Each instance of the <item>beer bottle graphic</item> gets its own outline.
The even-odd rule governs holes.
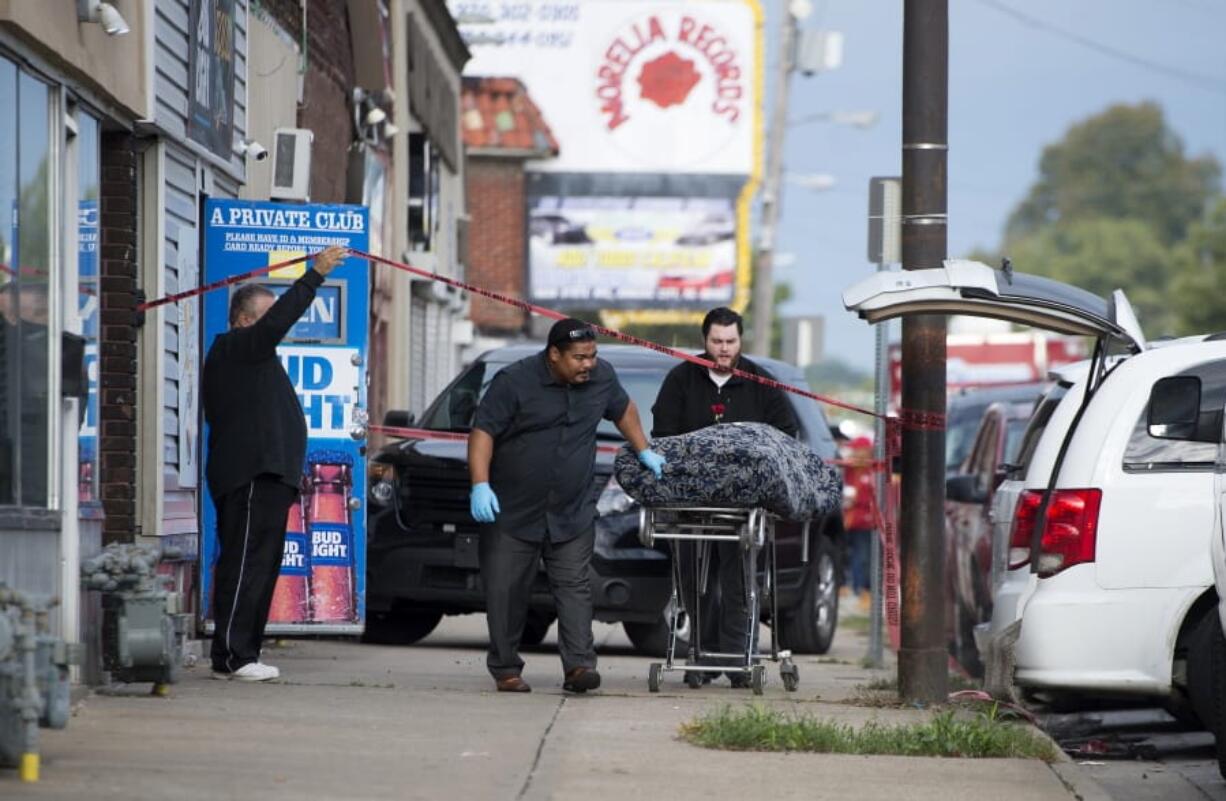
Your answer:
[[[286,535],[281,566],[274,592],[269,614],[269,621],[276,623],[304,623],[310,621],[310,552],[304,512],[305,496],[300,494],[292,503],[287,516]]]
[[[352,622],[355,618],[353,533],[350,521],[349,502],[352,484],[352,455],[339,451],[322,451],[311,455],[309,472],[312,491],[309,528],[311,537],[310,572],[311,620],[315,622]]]

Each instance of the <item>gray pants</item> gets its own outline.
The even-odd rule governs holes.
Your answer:
[[[745,589],[744,558],[739,542],[709,542],[709,575],[707,581],[707,592],[699,598],[695,575],[698,542],[678,542],[682,582],[681,593],[683,606],[688,610],[700,610],[702,650],[736,654],[745,652],[747,645],[748,600]],[[743,664],[743,660],[720,658],[701,660],[702,664],[725,665]]]
[[[487,669],[497,679],[521,674],[524,663],[518,653],[530,604],[532,585],[542,559],[558,615],[559,649],[564,672],[578,667],[595,668],[596,658],[592,628],[593,606],[589,572],[594,543],[594,527],[572,539],[558,544],[550,542],[547,534],[543,542],[530,542],[514,538],[492,525],[481,532],[479,548],[481,571],[486,597],[486,610],[490,644],[487,659]]]

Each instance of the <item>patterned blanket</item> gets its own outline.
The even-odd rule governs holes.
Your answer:
[[[788,520],[804,520],[838,511],[842,502],[842,480],[838,470],[824,462],[804,444],[763,423],[728,423],[715,425],[686,434],[656,439],[650,445],[667,460],[661,481],[642,466],[628,445],[622,448],[615,460],[615,478],[631,497],[648,506],[691,505],[714,505],[746,508],[762,506]]]

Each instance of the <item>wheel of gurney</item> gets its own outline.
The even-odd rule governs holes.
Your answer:
[[[703,684],[703,673],[699,671],[686,671],[684,680],[687,686],[692,689],[700,689]]]
[[[649,692],[654,693],[658,693],[660,689],[663,667],[661,663],[652,663],[649,668],[648,683]]]
[[[789,661],[785,660],[780,667],[780,673],[785,689],[790,692],[798,690],[799,678],[797,666]]]
[[[752,667],[751,680],[751,684],[752,690],[755,695],[762,695],[764,691],[765,681],[765,667],[762,665],[756,665]]]

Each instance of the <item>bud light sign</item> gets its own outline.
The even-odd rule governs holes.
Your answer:
[[[280,571],[274,588],[267,633],[360,633],[365,613],[366,483],[364,454],[369,263],[351,256],[331,273],[276,351],[300,404],[309,439],[301,475],[293,477],[301,491],[288,512]],[[330,244],[368,250],[368,213],[364,207],[282,204],[211,199],[206,206],[204,282],[211,282],[318,251]],[[201,499],[203,528],[202,603],[207,629],[211,629],[213,570],[219,550],[214,502],[206,495]],[[236,285],[227,292],[211,292],[204,297],[205,349],[228,327],[228,304]],[[280,296],[309,269],[309,264],[280,269],[252,281]]]

